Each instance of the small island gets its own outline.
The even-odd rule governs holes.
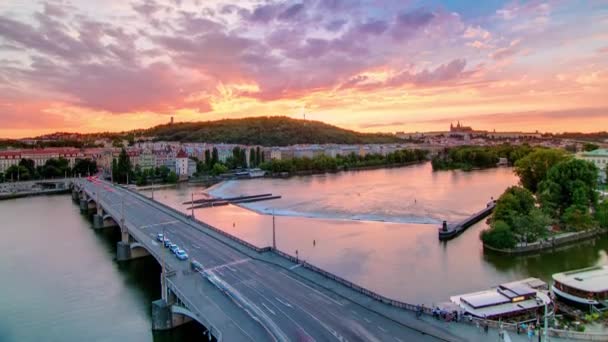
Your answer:
[[[497,201],[495,210],[490,222],[490,229],[483,231],[480,236],[486,249],[513,254],[542,250],[563,244],[593,237],[604,232],[608,227],[608,200],[600,201],[598,193],[598,171],[595,165],[587,161],[573,158],[564,151],[555,149],[541,149],[531,153],[517,162],[515,166],[515,172],[520,178],[521,185],[508,188]]]

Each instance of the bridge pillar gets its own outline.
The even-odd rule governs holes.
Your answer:
[[[140,244],[134,241],[134,240],[127,231],[122,231],[121,234],[122,238],[117,244],[117,261],[125,261],[147,256],[151,254]]]
[[[86,214],[88,214],[87,215],[92,213],[95,212],[96,206],[94,202],[87,201],[89,200],[87,199],[81,199],[80,202],[80,207],[81,213]]]
[[[152,330],[169,330],[189,322],[193,319],[183,315],[173,313],[172,306],[177,302],[177,298],[165,284],[163,273],[161,276],[162,298],[152,302]]]
[[[102,215],[97,214],[93,215],[93,228],[96,229],[110,228],[117,227],[118,225],[113,219],[113,218]]]
[[[80,199],[80,195],[78,191],[74,188],[72,191],[71,196],[72,194],[72,200],[77,203],[79,203]]]
[[[164,299],[160,299],[152,302],[152,330],[169,330],[190,322],[193,320],[186,316],[178,314],[174,314],[171,309],[172,305],[167,303]]]

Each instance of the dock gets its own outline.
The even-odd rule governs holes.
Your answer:
[[[443,241],[451,239],[459,235],[469,227],[474,224],[478,222],[492,213],[496,205],[496,200],[491,200],[486,206],[485,208],[477,212],[465,219],[459,222],[449,224],[445,221],[443,221],[443,225],[438,229],[438,233],[439,239]]]

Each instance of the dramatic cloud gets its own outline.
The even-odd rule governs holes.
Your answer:
[[[201,0],[150,0],[110,1],[102,5],[80,1],[47,1],[25,4],[10,0],[0,5],[0,90],[4,96],[0,105],[0,115],[22,125],[29,122],[55,128],[57,123],[68,127],[80,118],[86,124],[86,116],[110,118],[120,114],[122,122],[143,126],[163,121],[168,113],[192,121],[205,112],[205,119],[231,116],[291,114],[314,110],[326,121],[358,127],[375,128],[376,110],[396,119],[389,122],[411,122],[396,116],[455,115],[462,113],[497,113],[499,107],[519,112],[538,111],[539,103],[556,103],[573,110],[580,107],[608,108],[603,91],[608,84],[605,35],[608,30],[607,10],[604,6],[567,1],[548,3],[536,1],[489,5],[473,16],[449,2],[433,2],[433,6],[419,7],[405,1],[291,0],[257,1]],[[69,117],[59,114],[62,110],[75,114]],[[46,115],[49,121],[31,119]],[[549,101],[550,96],[559,96],[559,101]],[[16,120],[19,115],[30,119]]]

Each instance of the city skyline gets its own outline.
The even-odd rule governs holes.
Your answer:
[[[448,1],[385,1],[380,8],[376,2],[322,1],[299,2],[287,1],[107,1],[101,6],[82,0],[69,2],[55,1],[27,4],[11,1],[0,4],[0,113],[3,120],[0,138],[19,138],[61,131],[86,133],[144,128],[168,122],[173,115],[176,121],[199,121],[266,115],[280,115],[317,120],[356,131],[408,132],[445,130],[456,119],[479,130],[560,132],[567,131],[598,132],[608,116],[608,101],[604,95],[608,85],[608,7],[600,1],[576,2],[572,1],[520,2],[487,1],[482,4]]]

